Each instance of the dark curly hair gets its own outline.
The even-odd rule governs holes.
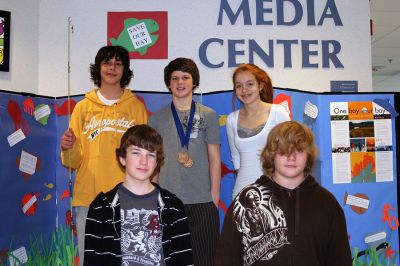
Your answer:
[[[156,130],[149,126],[144,124],[131,126],[123,135],[120,143],[120,147],[116,149],[116,155],[119,163],[119,157],[126,158],[126,153],[129,146],[133,145],[151,152],[156,152],[156,156],[157,166],[154,173],[159,173],[161,167],[164,162],[164,157],[162,137]]]
[[[189,73],[192,76],[194,88],[193,89],[197,88],[199,85],[200,80],[200,76],[199,71],[196,64],[192,59],[186,58],[177,58],[173,60],[164,68],[164,80],[165,84],[169,89],[171,78],[171,76],[174,71],[180,71]]]
[[[95,58],[95,63],[90,65],[90,71],[91,79],[97,87],[101,88],[100,66],[102,62],[107,62],[114,58],[117,60],[121,61],[124,67],[124,71],[122,77],[120,81],[120,87],[123,88],[127,86],[130,82],[133,77],[133,73],[130,67],[129,52],[124,48],[120,46],[105,46],[100,48]]]

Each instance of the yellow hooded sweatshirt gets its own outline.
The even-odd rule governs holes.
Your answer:
[[[124,89],[124,92],[119,101],[109,106],[106,105],[97,97],[97,87],[90,92],[85,95],[85,98],[76,105],[71,116],[70,127],[73,131],[76,137],[76,141],[72,149],[61,152],[61,159],[64,166],[76,169],[76,174],[72,204],[74,206],[84,206],[88,207],[98,193],[110,191],[118,182],[123,182],[125,175],[123,169],[119,165],[116,155],[116,150],[119,146],[122,135],[128,128],[137,124],[143,124],[147,123],[147,113],[144,105],[129,89]]]

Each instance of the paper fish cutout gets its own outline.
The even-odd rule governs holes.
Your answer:
[[[227,115],[220,115],[219,118],[219,126],[221,127],[226,125],[227,117]]]
[[[37,205],[37,197],[38,197],[40,193],[38,192],[35,194],[29,193],[24,195],[24,196],[21,201],[22,206],[22,210],[24,214],[28,216],[33,215],[35,214]]]
[[[47,201],[51,199],[52,197],[52,195],[51,194],[47,194],[43,199],[43,201]]]
[[[70,196],[69,190],[66,189],[66,191],[65,189],[60,197],[61,201],[62,200],[65,198],[71,197]]]
[[[45,186],[50,189],[54,188],[54,184],[52,183],[44,183],[44,187]]]
[[[54,109],[57,116],[63,116],[68,115],[68,102],[69,102],[70,113],[69,114],[73,114],[72,113],[76,105],[76,101],[74,99],[70,98],[69,101],[67,100],[63,102],[61,106],[57,106],[59,105],[56,103],[54,105]]]
[[[45,125],[47,125],[47,122],[50,115],[51,111],[49,106],[45,104],[40,104],[35,107],[34,116],[35,120],[37,120],[40,124]]]

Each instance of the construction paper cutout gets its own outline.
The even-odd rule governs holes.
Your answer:
[[[366,236],[365,235],[364,242],[370,247],[376,247],[380,245],[381,243],[386,242],[386,236],[387,236],[386,232],[382,231],[377,232],[371,233]]]
[[[145,55],[147,53],[147,49],[157,43],[159,35],[157,34],[151,34],[159,31],[159,26],[156,20],[151,19],[147,19],[139,20],[135,18],[128,18],[124,20],[124,27],[119,35],[117,40],[114,38],[110,38],[110,41],[113,46],[118,45],[126,48],[130,52],[137,52],[141,55]]]
[[[382,221],[388,223],[390,229],[394,231],[398,229],[399,225],[399,221],[397,217],[393,216],[390,215],[389,210],[396,210],[389,204],[385,204],[383,208],[383,212]]]
[[[397,117],[398,115],[398,114],[395,109],[390,103],[388,100],[380,99],[374,99],[373,102],[377,104],[387,110],[393,117]]]
[[[228,208],[225,203],[221,200],[220,200],[218,204],[218,208],[222,210],[225,215],[226,213],[228,209]]]
[[[392,246],[389,246],[385,251],[384,249],[385,256],[388,258],[393,259],[393,255],[397,253],[398,252],[394,250],[393,251]]]
[[[70,193],[69,190],[65,189],[60,197],[60,200],[64,200],[64,198],[66,198],[70,197]]]
[[[4,248],[0,250],[0,265],[4,265],[2,263],[8,258],[8,254],[9,252],[8,248]]]
[[[37,157],[37,159],[35,171],[36,173],[41,167],[41,162],[40,158]],[[24,172],[22,172],[22,176],[26,179],[29,179],[32,175],[28,173]],[[22,158],[18,157],[16,159],[16,163],[17,167],[19,167],[21,159]]]
[[[54,184],[52,183],[46,183],[43,185],[50,189],[54,188]]]
[[[47,194],[43,199],[43,201],[49,201],[52,197],[52,195],[51,194]]]
[[[278,94],[273,100],[273,103],[276,104],[278,104],[284,107],[288,113],[290,117],[291,121],[292,119],[292,110],[291,97],[285,94],[281,93],[282,94]]]
[[[311,101],[307,101],[306,104],[304,111],[304,115],[305,115],[313,119],[316,119],[318,116],[318,107],[310,102]]]
[[[23,101],[23,106],[24,112],[30,115],[31,116],[35,115],[34,114],[34,103],[32,99],[33,98],[27,98],[27,99]]]
[[[369,197],[366,195],[361,193],[357,193],[353,195],[349,195],[346,191],[344,198],[344,203],[345,205],[349,205],[354,212],[358,214],[363,214],[368,210],[370,201],[369,202]]]
[[[22,265],[28,261],[28,258],[27,253],[25,247],[21,247],[11,252],[10,251],[9,260],[10,265]]]
[[[35,194],[31,193],[25,194],[21,201],[22,206],[22,210],[24,214],[28,216],[33,215],[35,214],[37,206],[37,197],[38,197],[40,193],[38,192]]]
[[[43,125],[46,125],[51,112],[51,110],[49,106],[45,104],[40,104],[35,107],[34,116],[37,121]]]
[[[219,126],[221,127],[226,125],[227,117],[227,115],[219,115]]]
[[[69,101],[67,100],[63,102],[61,106],[57,106],[59,105],[56,103],[54,105],[54,109],[57,116],[64,116],[72,113],[76,105],[76,101],[73,99],[69,99]],[[70,111],[68,114],[68,101],[69,103],[70,107]]]
[[[7,137],[7,140],[10,146],[10,147],[14,147],[13,146],[21,141],[26,138],[22,130],[23,129],[19,129]]]
[[[20,159],[19,168],[20,171],[26,173],[30,175],[32,175],[34,174],[36,169],[37,157],[28,153],[23,150],[22,150]]]
[[[143,103],[147,112],[148,117],[150,117],[152,114],[153,113],[149,111],[146,105],[146,103],[143,97],[138,95],[136,95],[139,100]]]
[[[65,218],[66,224],[70,229],[73,232],[74,236],[77,236],[77,231],[76,226],[74,222],[75,215],[71,215],[71,210],[67,210],[66,212],[66,216]]]
[[[22,116],[21,110],[17,102],[13,100],[10,100],[7,107],[8,113],[14,124],[15,131],[16,130],[21,128],[25,135],[28,135],[30,131],[30,127],[28,123]]]
[[[223,177],[228,174],[233,173],[231,174],[235,174],[235,172],[227,167],[224,163],[221,162],[221,177]]]

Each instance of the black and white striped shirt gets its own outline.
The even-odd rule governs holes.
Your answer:
[[[84,265],[121,265],[122,261],[121,256],[121,227],[120,204],[117,191],[119,183],[115,188],[106,193],[100,193],[90,205],[86,222],[85,239],[85,248]],[[159,190],[157,210],[159,214],[162,231],[162,246],[165,263],[167,265],[193,265],[193,258],[190,240],[190,233],[183,203],[173,194],[166,190],[161,188],[156,184],[154,184]]]

